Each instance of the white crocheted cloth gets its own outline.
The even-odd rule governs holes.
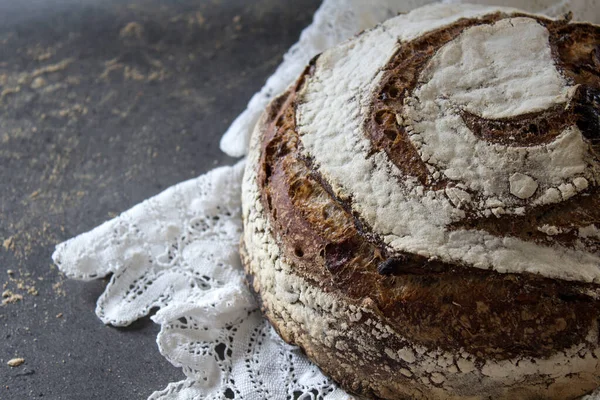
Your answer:
[[[242,226],[240,212],[240,187],[244,164],[240,162],[232,167],[221,167],[197,178],[178,184],[147,200],[93,230],[57,246],[53,259],[60,269],[71,278],[89,280],[113,274],[106,289],[98,300],[96,313],[104,323],[125,327],[157,306],[159,310],[151,319],[162,327],[157,339],[159,351],[174,365],[182,368],[187,379],[169,384],[164,390],[155,392],[149,399],[221,399],[232,398],[244,400],[282,399],[351,399],[306,358],[299,349],[284,343],[260,313],[244,282],[237,249]],[[283,62],[224,135],[220,146],[225,153],[237,157],[245,155],[251,130],[267,103],[290,84],[314,55],[400,12],[407,12],[416,7],[435,2],[431,0],[324,0],[311,25],[302,32],[300,39],[286,54]],[[595,0],[504,0],[470,1],[481,4],[501,4],[556,16],[572,10],[575,19],[600,23],[600,8],[595,7]]]

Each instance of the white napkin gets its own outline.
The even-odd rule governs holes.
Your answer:
[[[216,399],[233,398],[242,400],[287,399],[347,399],[351,398],[306,358],[298,348],[285,344],[262,316],[244,283],[237,248],[242,227],[240,211],[240,188],[244,160],[231,167],[221,167],[197,178],[178,184],[147,200],[96,228],[57,246],[53,259],[60,269],[71,278],[89,280],[113,274],[96,307],[97,316],[106,324],[125,326],[146,315],[156,306],[160,309],[151,319],[162,326],[157,341],[160,353],[184,372],[187,378],[153,394],[149,399]],[[407,12],[416,7],[435,2],[431,0],[324,0],[311,25],[302,32],[300,39],[286,54],[282,63],[260,91],[252,97],[247,108],[234,122],[222,138],[221,149],[228,154],[237,157],[245,155],[251,130],[267,103],[290,84],[314,55],[400,12]],[[575,19],[600,21],[600,9],[596,9],[594,0],[512,0],[506,1],[480,0],[473,3],[512,6],[557,17],[571,9]]]

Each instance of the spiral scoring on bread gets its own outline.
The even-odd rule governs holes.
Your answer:
[[[585,282],[566,285],[548,278],[580,279],[572,271],[548,270],[545,263],[558,264],[551,258],[564,251],[582,261],[595,241],[593,229],[584,227],[587,237],[573,240],[573,235],[551,232],[575,220],[588,227],[598,220],[592,189],[560,205],[532,205],[537,196],[525,196],[531,173],[523,162],[496,171],[494,177],[504,182],[494,201],[481,194],[484,185],[470,187],[446,174],[443,163],[423,155],[428,143],[418,139],[407,116],[414,115],[416,92],[425,85],[436,56],[474,29],[514,39],[507,31],[518,25],[539,41],[533,47],[547,47],[548,37],[545,24],[561,31],[571,24],[509,13],[493,13],[483,17],[436,21],[440,28],[421,34],[413,32],[421,25],[383,25],[388,43],[374,43],[370,31],[344,47],[332,50],[313,60],[296,84],[269,106],[262,131],[259,180],[262,201],[280,245],[295,267],[295,272],[327,291],[341,291],[352,299],[373,299],[374,307],[387,316],[396,330],[420,343],[448,348],[460,347],[502,359],[520,354],[550,354],[557,348],[567,348],[586,336],[597,312],[587,293],[594,293],[595,287]],[[567,84],[581,78],[559,74],[553,57],[561,48],[549,48],[541,55],[554,82],[541,101],[530,94],[528,109],[521,104],[512,110],[519,118],[492,118],[472,107],[446,106],[454,122],[472,142],[479,142],[511,160],[518,152],[536,151],[544,156],[564,151],[564,132],[578,132],[573,90]],[[464,319],[468,319],[483,333],[464,336]],[[574,138],[591,153],[590,142],[580,134]],[[503,215],[494,202],[511,204]],[[498,129],[510,130],[515,137],[504,139]],[[521,264],[511,269],[515,252],[521,257]],[[394,35],[415,37],[398,43]],[[528,135],[521,127],[538,124]],[[523,315],[539,315],[537,319],[523,320]],[[499,297],[491,304],[488,293],[494,293]],[[457,128],[441,134],[458,135]],[[488,319],[482,307],[495,315]],[[478,125],[480,130],[474,133],[470,127]],[[522,279],[505,273],[520,273]],[[563,335],[566,325],[572,334]],[[450,101],[451,96],[442,96],[442,101]],[[571,312],[576,302],[578,313]],[[458,312],[452,304],[462,305]],[[374,62],[365,68],[365,60]]]
[[[600,34],[597,28],[514,13],[495,13],[482,18],[466,18],[449,26],[420,35],[419,26],[383,24],[384,38],[368,34],[319,58],[315,72],[300,92],[297,104],[297,125],[304,156],[310,158],[339,201],[348,200],[355,215],[386,243],[391,252],[414,254],[445,262],[501,272],[538,274],[545,277],[584,282],[600,282],[600,258],[598,254],[598,236],[581,234],[580,230],[596,232],[597,207],[577,211],[586,217],[566,221],[554,209],[579,205],[586,196],[595,197],[600,164],[593,146],[598,136],[598,67],[596,63]],[[525,230],[504,221],[511,218],[528,223]],[[503,223],[500,229],[494,229],[495,220]]]
[[[376,101],[374,123],[369,128],[378,135],[379,141],[404,135],[419,154],[423,169],[427,169],[427,181],[446,181],[445,188],[453,181],[453,187],[460,183],[481,194],[485,201],[471,201],[472,194],[463,192],[461,197],[449,195],[454,203],[466,203],[483,216],[494,214],[522,214],[526,204],[542,205],[553,201],[543,194],[552,189],[571,184],[570,190],[563,190],[562,201],[588,188],[588,178],[594,178],[595,166],[583,159],[589,147],[584,138],[592,140],[599,135],[597,128],[584,125],[576,107],[590,102],[590,93],[598,94],[598,82],[579,84],[576,77],[571,84],[560,74],[552,54],[549,28],[558,37],[557,31],[565,24],[546,21],[547,27],[532,18],[517,17],[465,28],[467,22],[457,25],[449,32],[435,33],[404,46],[391,63],[393,72],[388,74]],[[434,40],[442,45],[441,33],[449,41],[440,47],[429,46],[430,58],[414,55],[415,48]],[[416,77],[406,77],[407,63],[424,64],[423,57],[429,62]],[[408,88],[409,93],[399,94],[406,82],[419,81],[419,88]],[[521,40],[525,45],[514,48],[509,44]],[[382,122],[391,115],[396,115],[391,124]],[[502,210],[490,205],[506,204]],[[394,144],[386,143],[384,147],[390,149]],[[589,57],[595,57],[597,48]]]
[[[504,398],[547,396],[564,399],[565,393],[582,394],[597,384],[598,320],[600,316],[597,249],[600,203],[596,190],[597,164],[596,149],[599,28],[553,20],[504,9],[439,5],[402,16],[314,59],[296,83],[269,106],[253,137],[244,186],[244,235],[242,255],[252,288],[258,293],[264,312],[286,340],[299,344],[323,369],[353,391],[385,398],[445,398],[466,396]],[[461,64],[462,48],[516,38],[528,41],[529,48],[511,55],[492,54],[489,58],[501,71],[474,83],[458,75],[442,80],[435,74]],[[489,102],[469,102],[469,85],[490,93],[478,93]],[[456,140],[466,140],[468,153],[457,154]],[[469,79],[477,78],[476,62],[469,67]],[[452,94],[445,91],[463,85],[466,89]],[[452,163],[478,159],[461,167]],[[527,81],[532,73],[545,79]],[[499,98],[494,88],[504,85]],[[529,74],[518,69],[527,63]],[[481,47],[476,54],[489,54]]]

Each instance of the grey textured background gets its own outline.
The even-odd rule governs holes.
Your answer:
[[[66,280],[50,263],[55,244],[86,231],[173,184],[198,175],[216,166],[234,162],[218,150],[219,137],[280,61],[285,50],[296,41],[302,28],[310,22],[319,0],[208,1],[204,0],[0,0],[0,284],[5,296],[18,295],[23,299],[0,306],[0,399],[131,399],[144,398],[173,381],[183,379],[183,374],[159,355],[154,338],[159,329],[147,318],[124,330],[105,326],[94,316],[95,301],[106,285],[106,280],[86,283]],[[13,369],[6,364],[12,357],[23,357],[26,363]]]

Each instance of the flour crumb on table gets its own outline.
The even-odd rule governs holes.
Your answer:
[[[21,365],[25,362],[25,359],[23,358],[13,358],[7,362],[7,365],[10,367],[17,367]]]

